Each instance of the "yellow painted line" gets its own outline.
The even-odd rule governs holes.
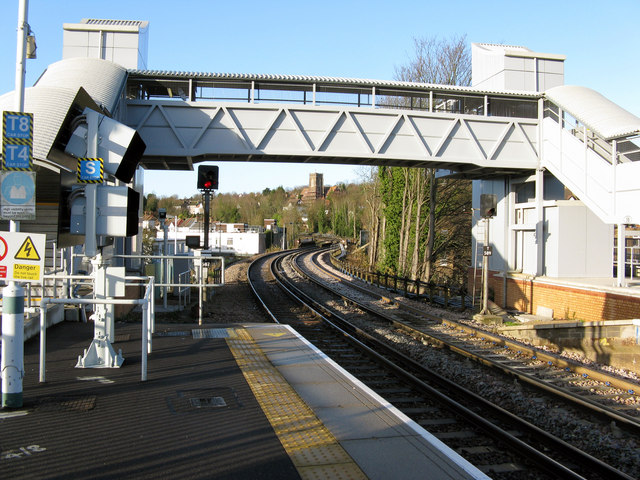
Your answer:
[[[368,478],[342,447],[331,433],[322,423],[271,363],[246,329],[228,329],[229,336],[226,341],[256,398],[279,439],[303,480],[324,480],[328,479],[349,480],[364,479]]]

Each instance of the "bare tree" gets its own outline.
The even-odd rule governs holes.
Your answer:
[[[395,68],[395,78],[404,81],[453,85],[471,85],[471,60],[466,35],[461,36],[453,36],[450,40],[433,37],[414,38],[414,52],[408,63]]]
[[[414,175],[407,169],[404,175],[401,212],[403,216],[398,241],[400,247],[398,259],[398,270],[403,273],[410,268],[411,276],[429,281],[434,273],[433,263],[437,252],[441,253],[451,241],[437,242],[438,212],[445,216],[451,209],[443,208],[438,209],[438,181],[432,168]],[[434,37],[414,38],[414,52],[405,65],[396,67],[395,78],[402,81],[455,85],[469,85],[471,80],[471,57],[466,36],[462,35],[444,39]],[[415,107],[415,100],[390,98],[383,103],[391,107],[400,108]],[[384,228],[386,220],[383,214],[381,222]],[[411,235],[413,238],[413,247],[409,249]],[[447,202],[447,195],[440,199]],[[421,263],[419,256],[423,250]],[[425,109],[427,105],[419,105]],[[384,249],[384,243],[379,246]],[[416,99],[420,102],[425,99]]]

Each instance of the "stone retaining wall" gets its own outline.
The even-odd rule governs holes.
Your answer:
[[[502,326],[498,328],[499,333],[504,334],[517,339],[524,340],[534,345],[555,347],[561,351],[567,351],[580,354],[591,360],[616,367],[625,368],[640,373],[640,320],[613,320],[588,322],[566,321],[534,322],[517,326]]]

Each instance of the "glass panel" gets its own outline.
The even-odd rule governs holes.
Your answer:
[[[489,97],[489,105],[488,109],[491,116],[519,117],[522,118],[538,118],[537,107],[537,101],[533,100],[514,100],[496,97]]]
[[[535,201],[535,182],[525,182],[523,183],[512,184],[512,191],[514,191],[516,195],[516,203],[526,203]]]

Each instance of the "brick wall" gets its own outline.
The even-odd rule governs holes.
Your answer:
[[[506,303],[504,299],[504,278],[496,272],[490,272],[489,279],[490,296],[496,304],[527,313],[535,314],[539,306],[553,309],[555,319],[574,319],[587,321],[610,320],[640,318],[640,295],[627,295],[600,290],[595,287],[591,290],[563,285],[552,284],[544,280],[530,278],[516,275],[506,277]],[[476,277],[476,293],[481,291],[481,276]],[[473,275],[473,270],[470,274],[469,292],[471,290]]]

